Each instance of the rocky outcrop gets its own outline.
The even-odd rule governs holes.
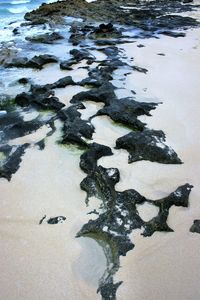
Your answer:
[[[146,124],[145,124],[139,120],[138,119],[139,116],[144,115],[150,116],[150,111],[155,109],[157,105],[157,103],[151,103],[139,102],[135,101],[131,98],[118,99],[116,98],[110,98],[110,102],[105,105],[102,109],[97,112],[96,116],[102,115],[106,115],[110,117],[113,121],[122,123],[122,124],[130,126],[137,130],[143,130]]]
[[[93,171],[97,166],[97,160],[104,156],[108,156],[113,155],[113,154],[110,148],[106,146],[95,143],[93,143],[89,145],[89,150],[88,150],[81,155],[80,160],[80,167],[85,173],[89,173]]]
[[[107,103],[109,103],[111,99],[116,98],[114,91],[115,88],[114,87],[111,83],[107,82],[108,83],[103,83],[99,88],[95,88],[85,92],[81,92],[77,94],[74,96],[73,97],[70,102],[73,103],[78,103],[86,101],[102,102],[106,104]]]
[[[200,234],[200,220],[194,220],[193,224],[190,229],[190,232],[195,233],[196,233]]]
[[[136,26],[146,31],[153,32],[157,31],[160,28],[167,28],[171,30],[175,29],[179,29],[192,26],[197,26],[198,22],[192,18],[175,15],[175,13],[191,10],[195,7],[188,4],[182,4],[181,1],[166,1],[162,0],[156,1],[151,1],[147,3],[142,1],[114,0],[106,1],[108,0],[100,0],[89,3],[83,0],[73,0],[71,1],[65,1],[49,4],[43,4],[40,8],[25,15],[25,19],[32,22],[36,22],[38,19],[43,21],[43,23],[48,22],[53,18],[65,16],[80,17],[89,20],[94,20],[102,22],[113,22],[132,26]],[[95,29],[94,34],[103,36],[113,32],[112,24],[109,23],[100,25],[98,29]],[[125,6],[128,8],[124,9],[120,6]]]
[[[34,86],[34,92],[32,91],[31,91],[28,93],[24,92],[16,96],[15,101],[19,106],[23,107],[30,106],[30,105],[35,107],[37,108],[48,109],[46,110],[51,109],[57,111],[61,109],[65,106],[64,104],[60,102],[58,98],[54,96],[54,92],[50,90],[42,90],[39,86],[39,93],[35,91],[38,91]]]
[[[9,68],[13,67],[24,68],[29,68],[42,69],[44,65],[48,64],[49,63],[54,63],[58,62],[58,58],[53,55],[43,54],[45,55],[41,55],[35,56],[30,59],[29,59],[26,57],[17,57],[13,58],[10,62],[4,64],[5,67]]]
[[[30,90],[17,95],[11,105],[0,114],[0,138],[4,145],[0,147],[0,176],[9,180],[19,167],[22,156],[29,144],[17,146],[7,146],[8,140],[34,132],[43,125],[51,126],[51,135],[55,130],[54,120],[60,119],[61,129],[60,143],[66,145],[74,144],[84,150],[80,158],[80,168],[87,175],[80,184],[81,189],[86,192],[86,203],[88,204],[91,197],[99,198],[100,207],[88,214],[95,214],[96,219],[92,218],[77,232],[77,237],[89,237],[97,241],[103,249],[107,259],[107,268],[99,283],[98,291],[104,300],[116,299],[116,291],[123,282],[115,282],[114,277],[120,266],[120,256],[126,256],[127,252],[134,248],[134,244],[130,237],[135,229],[139,229],[144,237],[151,236],[156,232],[172,232],[173,228],[168,225],[168,218],[171,206],[177,206],[188,207],[188,201],[192,186],[186,183],[164,198],[156,200],[149,200],[134,189],[118,191],[117,184],[120,180],[120,171],[114,167],[106,168],[100,165],[98,161],[101,157],[113,155],[112,149],[107,146],[98,144],[92,141],[93,134],[95,129],[90,120],[97,116],[107,115],[115,122],[132,129],[130,133],[116,140],[116,149],[126,149],[129,153],[129,163],[144,160],[168,164],[182,164],[175,151],[165,144],[165,135],[162,131],[146,129],[146,124],[139,120],[141,115],[150,116],[150,112],[156,108],[158,103],[136,102],[138,96],[118,99],[115,93],[116,88],[111,82],[115,77],[115,70],[123,72],[122,81],[129,72],[135,71],[147,73],[147,69],[129,63],[116,45],[125,42],[134,42],[126,35],[126,30],[138,28],[138,36],[146,38],[158,33],[176,37],[184,36],[185,28],[197,26],[198,22],[191,18],[176,15],[176,13],[191,9],[191,5],[183,4],[179,1],[150,1],[144,5],[141,1],[117,0],[100,0],[88,3],[84,0],[70,0],[48,4],[44,4],[37,10],[27,13],[25,17],[29,25],[48,23],[54,24],[61,21],[65,15],[84,18],[83,22],[72,22],[69,42],[79,47],[71,49],[69,59],[59,62],[57,57],[50,55],[39,55],[29,59],[25,57],[17,57],[17,53],[10,51],[8,61],[4,56],[0,61],[3,66],[41,69],[47,63],[60,63],[60,69],[71,70],[85,59],[88,76],[79,82],[75,82],[71,76],[66,76],[53,83],[42,85],[32,84],[31,80],[24,78],[20,79],[20,84],[30,85]],[[84,86],[91,89],[77,94],[71,98],[72,105],[67,107],[56,97],[54,89],[75,85]],[[105,106],[87,120],[82,120],[80,110],[85,109],[84,101],[102,102]],[[51,44],[62,38],[60,34],[53,32],[25,38],[31,42]],[[158,213],[149,221],[143,220],[138,210],[138,206],[148,204],[157,208]],[[39,116],[29,121],[24,121],[23,114],[34,110],[51,110],[51,116],[45,120]],[[39,221],[40,225],[44,220],[51,225],[61,223],[67,219],[63,216],[47,218],[45,216]],[[107,58],[98,61],[92,54],[93,50],[102,52]],[[45,146],[44,138],[33,145],[42,150]],[[199,221],[196,219],[191,231],[198,231]],[[100,25],[84,22],[84,20],[96,20],[102,22]],[[13,33],[18,34],[19,29]],[[122,6],[127,6],[125,10]]]
[[[48,33],[32,36],[28,36],[27,35],[26,40],[31,42],[38,43],[53,44],[55,41],[62,40],[64,37],[60,34],[56,32],[51,32],[53,33]]]
[[[165,135],[162,131],[145,129],[143,132],[132,132],[116,140],[116,149],[124,149],[128,151],[129,155],[128,162],[130,163],[138,161],[145,160],[167,164],[180,164],[182,163],[175,151],[170,147],[165,144]]]
[[[77,111],[79,110],[77,109],[82,109],[85,107],[81,104],[77,105],[75,105],[65,109],[59,112],[59,117],[63,122],[62,134],[62,138],[60,142],[63,144],[75,144],[80,146],[81,147],[88,147],[88,144],[87,140],[91,139],[95,129],[94,128],[92,124],[88,121],[84,120],[81,119],[81,113]]]
[[[9,181],[11,180],[12,176],[12,175],[16,173],[20,166],[21,160],[22,162],[22,157],[25,152],[25,151],[29,145],[30,144],[23,144],[25,145],[15,146],[11,146],[7,145],[3,146],[0,147],[0,177],[7,179]]]
[[[114,284],[113,277],[120,267],[119,260],[120,256],[125,256],[127,252],[133,249],[134,245],[129,238],[129,234],[135,229],[143,229],[143,236],[150,236],[157,231],[173,231],[167,224],[169,210],[173,205],[178,206],[188,207],[188,199],[192,186],[188,184],[181,186],[167,197],[159,200],[151,200],[147,199],[134,190],[128,190],[121,192],[116,191],[115,186],[120,179],[119,171],[115,168],[104,168],[101,166],[97,166],[96,157],[95,160],[92,148],[92,154],[88,161],[88,156],[91,150],[87,151],[82,157],[80,167],[87,173],[87,177],[81,182],[81,187],[87,194],[87,204],[90,197],[94,196],[102,200],[100,212],[95,220],[89,220],[78,233],[77,237],[85,236],[95,239],[104,249],[107,260],[107,269],[100,281],[98,292],[101,293],[103,299],[115,299],[116,295],[116,291],[121,282]],[[146,223],[140,216],[137,210],[137,205],[147,203],[159,207],[158,215]],[[106,149],[105,155],[109,155]]]

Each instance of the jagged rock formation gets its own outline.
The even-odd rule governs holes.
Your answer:
[[[125,69],[125,73],[135,71],[147,73],[146,69],[134,65],[123,59],[118,44],[133,41],[128,37],[122,34],[127,29],[110,23],[114,22],[124,25],[136,26],[140,31],[139,35],[146,38],[158,33],[175,37],[184,36],[184,32],[174,31],[198,25],[197,20],[173,14],[192,9],[191,5],[182,5],[181,1],[152,1],[144,5],[139,1],[105,0],[89,3],[83,0],[71,0],[48,4],[44,4],[37,10],[26,14],[25,18],[33,24],[40,24],[60,21],[64,15],[79,17],[89,20],[99,20],[106,23],[98,25],[85,22],[71,24],[71,34],[69,42],[78,47],[70,51],[71,59],[60,61],[57,57],[50,55],[39,55],[29,59],[25,57],[16,57],[16,53],[11,53],[8,60],[3,57],[0,63],[7,67],[34,68],[41,69],[45,64],[50,62],[59,64],[61,69],[72,70],[73,66],[85,60],[88,71],[88,76],[79,82],[75,82],[71,76],[66,76],[51,84],[42,85],[34,84],[27,78],[21,78],[18,83],[31,85],[29,91],[18,94],[15,98],[0,102],[0,109],[5,110],[0,117],[0,137],[3,144],[0,148],[0,176],[10,180],[12,175],[19,169],[22,156],[29,145],[9,146],[8,141],[34,132],[44,125],[51,126],[51,135],[55,130],[54,122],[58,119],[62,122],[60,144],[74,144],[85,150],[80,158],[80,167],[86,176],[80,184],[81,189],[86,192],[86,202],[89,206],[90,197],[95,197],[99,199],[100,205],[99,209],[89,213],[95,213],[97,218],[91,220],[80,229],[76,237],[87,236],[97,241],[103,248],[108,262],[108,266],[100,281],[98,290],[104,300],[116,299],[116,292],[122,282],[114,283],[114,277],[120,266],[120,256],[125,256],[127,252],[133,249],[134,245],[129,236],[135,229],[141,229],[143,237],[152,236],[156,231],[173,232],[167,223],[170,208],[174,205],[188,207],[188,198],[193,186],[187,183],[179,187],[165,198],[156,200],[147,199],[135,190],[131,189],[120,192],[115,188],[120,179],[120,172],[116,167],[105,168],[97,163],[101,157],[113,155],[112,149],[106,146],[95,143],[92,139],[95,128],[91,121],[97,116],[106,115],[115,122],[119,123],[130,129],[130,133],[116,140],[116,149],[126,149],[129,153],[129,163],[141,160],[145,160],[167,164],[178,164],[182,163],[175,151],[165,144],[165,134],[161,131],[148,129],[145,124],[137,118],[142,115],[151,116],[150,111],[156,109],[158,103],[138,102],[136,96],[118,99],[115,93],[117,88],[111,82],[114,78],[114,71]],[[70,106],[66,107],[55,95],[55,89],[76,85],[88,87],[87,91],[81,92],[72,97]],[[103,108],[98,111],[87,120],[83,120],[79,111],[85,109],[83,102],[90,101],[104,104]],[[136,207],[146,203],[158,208],[158,214],[149,221],[143,221]],[[25,38],[29,41],[51,44],[64,37],[54,32]],[[23,121],[23,113],[34,110],[38,112],[51,110],[51,114],[48,118],[44,119],[39,116],[29,121]],[[91,54],[91,50],[101,51],[107,58],[99,61]],[[56,224],[66,220],[62,215],[47,220],[47,224]],[[199,221],[195,220],[191,232],[199,232]],[[41,151],[45,146],[44,139],[35,144]],[[122,5],[132,6],[138,4],[134,9],[122,9]],[[46,216],[39,221],[41,225]],[[88,42],[93,43],[89,48]]]

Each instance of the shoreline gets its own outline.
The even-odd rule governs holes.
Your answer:
[[[8,288],[10,281],[15,282],[15,293],[22,299],[59,298],[81,299],[83,295],[88,299],[100,299],[100,295],[95,293],[97,288],[103,299],[122,299],[134,296],[139,300],[145,298],[152,290],[146,277],[148,289],[141,290],[141,278],[137,278],[137,287],[134,291],[131,287],[134,283],[128,273],[135,279],[134,264],[137,256],[136,267],[140,269],[139,262],[143,261],[142,272],[136,268],[139,277],[146,272],[145,265],[151,266],[156,258],[154,253],[147,259],[148,247],[158,254],[157,266],[161,263],[158,245],[165,256],[165,269],[168,261],[164,249],[165,243],[173,243],[176,238],[185,239],[179,229],[183,224],[189,228],[195,218],[199,218],[197,203],[192,214],[188,208],[188,199],[192,186],[186,183],[194,184],[190,202],[193,203],[198,196],[198,183],[193,174],[195,166],[194,162],[189,156],[197,152],[187,127],[183,126],[181,118],[187,119],[189,107],[193,116],[198,86],[192,78],[198,78],[196,60],[192,59],[192,51],[197,51],[199,44],[196,39],[200,28],[184,31],[186,37],[174,27],[166,30],[167,34],[162,36],[157,32],[158,28],[151,30],[150,36],[144,39],[144,31],[133,37],[127,35],[127,27],[121,28],[106,24],[90,23],[91,29],[86,21],[85,29],[78,21],[72,44],[68,50],[79,49],[58,57],[54,63],[41,65],[36,71],[28,68],[32,57],[22,61],[18,56],[10,57],[4,66],[15,67],[20,63],[22,68],[16,78],[22,75],[28,82],[18,90],[19,84],[13,85],[15,100],[13,107],[3,102],[2,111],[8,113],[2,117],[5,123],[13,118],[19,128],[10,130],[6,124],[3,139],[5,149],[1,148],[2,157],[0,174],[7,177],[7,171],[15,173],[9,183],[0,178],[0,183],[4,197],[2,208],[3,231],[7,233],[3,240],[7,254],[5,260],[4,297],[13,299],[13,291]],[[138,146],[140,156],[134,156],[133,151],[126,142],[127,134],[131,132],[139,135],[144,139],[145,147],[151,147],[144,134],[149,134],[152,147],[145,151]],[[26,147],[15,172],[5,167],[15,149],[16,145]],[[47,217],[66,216],[66,221],[53,227],[45,222],[35,228],[36,223],[47,213]],[[69,45],[68,34],[60,41],[54,41],[44,49],[52,49],[52,54],[56,54],[56,49],[64,49],[65,38]],[[193,93],[187,93],[193,100],[192,107],[187,104],[185,82],[190,83]],[[161,220],[162,210],[159,201],[166,201],[167,208],[166,221]],[[187,232],[194,247],[199,248],[198,236]],[[177,300],[190,292],[180,287],[177,293]],[[29,265],[28,254],[32,257],[31,277],[26,277]],[[157,231],[171,231],[175,226],[179,232],[172,237],[170,232],[161,233]],[[167,139],[160,137],[154,130],[164,130]],[[23,267],[17,278],[10,274],[14,266],[17,272]],[[190,123],[196,131],[198,123],[197,118]],[[136,201],[132,207],[122,207],[132,200]],[[189,69],[193,77],[186,76],[178,80]],[[188,247],[181,259],[185,260],[190,251]],[[142,238],[139,233],[149,236],[155,233],[154,238]],[[183,27],[184,17],[178,21],[179,29]],[[75,239],[75,237],[92,237],[93,241],[89,239]],[[43,277],[36,278],[41,267]],[[184,217],[184,222],[180,223],[177,216]],[[88,206],[83,202],[87,193]],[[128,165],[128,153],[133,162]],[[40,287],[36,293],[36,287],[39,279]],[[171,79],[176,69],[175,82]],[[23,125],[28,121],[28,132]],[[159,297],[166,296],[160,289]],[[65,65],[66,70],[60,70],[61,65]],[[175,134],[172,124],[177,124]],[[169,267],[168,281],[172,273]],[[13,68],[9,72],[13,73],[18,70]],[[180,136],[183,141],[187,138],[186,144],[180,141]],[[49,39],[51,31],[44,37]],[[103,251],[107,253],[107,264]],[[183,267],[179,268],[180,274],[184,271]],[[186,48],[186,41],[192,41]],[[148,199],[162,199],[157,202]],[[86,215],[95,209],[96,213]],[[185,175],[190,166],[189,176]],[[86,27],[89,33],[83,34]],[[96,242],[104,245],[102,249]],[[166,18],[165,22],[167,27],[169,22]],[[176,97],[181,100],[174,103]],[[174,120],[167,123],[169,117]],[[16,247],[14,254],[10,251]],[[73,31],[73,21],[70,25]],[[159,87],[156,81],[159,77]],[[189,263],[194,263],[195,257]],[[102,276],[107,267],[107,273]],[[19,264],[15,261],[18,256]],[[151,110],[152,117],[148,117]],[[164,290],[167,286],[161,285]],[[33,49],[38,47],[35,43]],[[51,288],[47,290],[49,283]]]

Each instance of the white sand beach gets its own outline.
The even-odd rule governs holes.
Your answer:
[[[149,70],[147,74],[133,72],[127,76],[120,94],[136,92],[137,100],[163,102],[152,113],[152,117],[140,118],[147,123],[148,128],[161,129],[166,133],[167,144],[177,151],[184,164],[180,165],[167,165],[144,161],[128,164],[128,153],[123,150],[113,150],[114,156],[101,158],[98,163],[105,167],[117,167],[122,178],[115,188],[120,191],[133,188],[149,199],[160,199],[175,190],[178,186],[188,182],[194,186],[190,198],[190,208],[171,207],[168,224],[174,229],[173,233],[155,233],[151,238],[143,238],[138,229],[131,236],[136,248],[120,259],[121,266],[114,280],[124,282],[118,289],[117,300],[200,300],[199,278],[200,262],[199,256],[200,246],[200,235],[188,232],[194,219],[200,219],[200,143],[199,122],[200,108],[199,98],[200,92],[200,29],[187,30],[186,37],[175,38],[163,36],[159,38],[139,39],[134,43],[120,45],[129,59],[134,56],[134,64]],[[57,145],[60,125],[57,121],[57,133],[45,139],[46,146],[43,152],[34,147],[27,149],[20,168],[10,182],[0,178],[1,202],[0,206],[1,264],[0,287],[2,300],[81,300],[85,299],[90,300],[101,299],[100,295],[96,293],[98,282],[106,267],[106,260],[102,249],[94,240],[87,238],[75,239],[77,231],[93,216],[86,214],[99,206],[100,200],[91,199],[89,207],[84,203],[85,195],[79,185],[85,175],[79,168],[80,152],[75,146],[66,147]],[[96,128],[93,141],[114,147],[117,138],[129,132],[129,129],[115,124],[108,117],[96,117],[92,121]],[[50,65],[36,76],[43,83],[42,79],[48,76],[49,83],[55,81],[63,76],[54,66]],[[72,95],[86,88],[68,87],[56,91],[56,94],[67,106]],[[46,214],[48,218],[61,215],[67,217],[66,222],[52,226],[44,223],[39,226],[39,221]],[[35,142],[44,137],[49,128],[45,127],[38,132],[25,138],[24,142]],[[88,102],[82,118],[93,114],[102,105]],[[85,69],[77,69],[68,74],[78,81],[87,76]],[[139,208],[148,221],[156,212],[149,208]],[[137,48],[138,44],[144,44],[144,48]]]

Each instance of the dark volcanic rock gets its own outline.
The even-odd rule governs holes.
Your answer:
[[[176,38],[181,37],[185,37],[186,35],[186,33],[182,32],[177,32],[167,30],[161,31],[158,32],[164,35],[170,36]]]
[[[24,122],[22,118],[21,118],[17,120],[19,121],[12,123],[11,121],[9,125],[4,127],[4,132],[5,138],[10,139],[12,139],[25,136],[26,135],[34,132],[40,128],[41,126],[45,124],[45,122],[41,121],[38,119],[37,119],[30,121]],[[9,118],[10,115],[6,116]]]
[[[25,145],[17,146],[8,146],[10,145],[2,146],[0,148],[0,153],[4,153],[3,154],[5,157],[2,162],[0,160],[0,177],[2,177],[8,180],[9,182],[11,179],[12,175],[16,173],[20,166],[20,164],[22,160],[21,158],[25,152],[25,151],[29,145],[30,144],[23,144]]]
[[[180,29],[188,27],[194,27],[198,25],[198,23],[194,18],[177,15],[163,15],[165,16],[160,16],[160,17],[155,19],[152,23],[153,26],[156,26],[156,28],[167,28],[172,30],[176,29]]]
[[[28,63],[28,58],[24,57],[16,57],[14,58],[9,62],[5,64],[5,67],[25,67],[23,68],[27,67]]]
[[[97,291],[98,292],[100,292],[102,296],[102,299],[108,300],[112,299],[116,299],[116,292],[118,288],[123,282],[121,281],[117,283],[114,284],[113,281],[113,279],[112,279],[108,281],[108,283],[100,285],[100,286]]]
[[[112,59],[114,56],[116,59],[117,55],[118,57],[119,51],[118,47],[113,46],[113,47],[100,48],[99,51],[103,52],[109,59]]]
[[[94,132],[94,128],[92,124],[88,121],[84,120],[81,119],[81,114],[76,110],[84,108],[84,106],[80,105],[77,106],[72,106],[68,108],[63,110],[59,113],[59,117],[64,121],[64,124],[62,130],[63,133],[61,143],[64,144],[78,144],[79,146],[86,147],[88,146],[86,139],[91,139]]]
[[[41,118],[37,118],[31,121],[24,121],[22,116],[20,116],[19,112],[10,110],[12,111],[8,111],[5,115],[0,116],[0,137],[1,143],[6,143],[9,141],[8,140],[16,138],[21,137],[34,132],[42,126],[49,123],[49,121],[43,121],[39,119]]]
[[[69,85],[76,85],[76,84],[73,80],[71,76],[68,76],[64,77],[55,82],[56,83],[50,84],[48,84],[45,86],[51,89],[59,88],[63,88]]]
[[[89,38],[96,39],[106,39],[121,38],[122,36],[122,34],[120,30],[119,30],[110,23],[106,24],[101,24],[91,32],[88,36]]]
[[[165,135],[162,131],[145,129],[143,132],[132,132],[124,136],[119,138],[116,142],[116,149],[126,149],[129,153],[129,157],[128,162],[131,163],[136,161],[145,160],[167,164],[178,164],[182,163],[174,150],[165,144]]]
[[[97,160],[104,156],[108,156],[113,155],[113,154],[110,148],[106,146],[95,143],[93,143],[89,145],[89,150],[88,150],[81,155],[80,160],[80,167],[85,173],[89,173],[94,170],[97,166]]]
[[[12,32],[13,32],[14,35],[19,35],[20,33],[19,28],[14,28]]]
[[[115,88],[114,87],[111,83],[107,82],[108,83],[105,83],[101,86],[99,88],[95,88],[91,90],[85,92],[81,92],[75,95],[70,102],[73,103],[77,103],[85,101],[91,101],[98,102],[109,103],[111,99],[116,98],[114,91]]]
[[[88,201],[90,197],[94,196],[104,201],[104,202],[108,202],[111,197],[112,200],[112,196],[114,192],[115,194],[114,187],[119,181],[119,173],[118,169],[114,168],[107,169],[102,167],[103,166],[99,166],[93,170],[92,171],[85,179],[84,178],[80,185],[82,190],[86,191],[87,195],[86,202]]]
[[[65,70],[73,70],[72,66],[75,64],[77,64],[77,61],[72,59],[64,61],[63,60],[60,64],[60,69]]]
[[[198,22],[194,19],[175,15],[175,13],[178,13],[191,10],[194,8],[188,4],[182,4],[181,1],[176,0],[172,1],[160,0],[150,2],[122,0],[101,0],[88,3],[83,0],[75,0],[71,1],[63,1],[50,4],[43,4],[40,8],[25,15],[25,19],[29,21],[36,22],[43,19],[43,22],[48,22],[54,18],[64,16],[81,17],[81,18],[94,21],[94,20],[107,23],[108,22],[112,22],[134,26],[144,29],[147,31],[153,32],[162,27],[170,29],[175,29],[193,26],[197,26]],[[112,34],[113,27],[112,24],[101,24],[96,30],[101,32],[98,34]],[[133,6],[136,8],[126,9],[122,9],[121,6]]]
[[[63,223],[66,219],[67,218],[63,216],[59,216],[57,217],[53,217],[47,220],[47,223],[53,225],[60,223]]]
[[[62,35],[56,32],[52,32],[54,33],[47,33],[34,36],[30,36],[26,37],[26,40],[37,43],[42,43],[51,44],[58,40],[60,40],[64,38]]]
[[[186,3],[193,3],[193,0],[184,0],[181,2]]]
[[[188,184],[178,187],[176,191],[172,193],[167,197],[156,201],[148,200],[148,202],[158,207],[159,207],[159,212],[158,216],[157,216],[148,222],[145,223],[144,227],[145,229],[143,233],[144,236],[150,236],[156,231],[164,231],[168,232],[173,231],[167,224],[167,219],[169,214],[169,210],[173,205],[177,206],[188,207],[188,201],[189,195],[193,186]]]
[[[101,67],[97,66],[97,67],[88,72],[89,77],[86,78],[82,80],[79,84],[83,86],[86,85],[91,85],[95,87],[99,87],[103,85],[105,82],[105,84],[109,81],[113,79],[112,75],[111,75],[114,69],[110,67]]]
[[[113,25],[114,24],[109,23],[107,24],[100,24],[98,28],[96,28],[94,32],[97,33],[110,33],[114,31],[115,31],[115,29]]]
[[[85,60],[90,59],[94,59],[95,61],[95,57],[94,56],[90,54],[90,52],[84,49],[79,50],[77,49],[72,49],[70,52],[70,53],[73,57],[74,60],[78,62],[80,62],[82,60],[87,59]]]
[[[190,229],[190,232],[197,233],[199,233],[200,235],[200,220],[194,220],[193,224]]]
[[[61,88],[66,86],[75,84],[70,76],[68,76],[63,78],[52,84],[48,84],[43,86],[37,85],[31,85],[30,91],[27,93],[24,92],[16,96],[15,101],[19,106],[25,107],[31,105],[44,109],[50,109],[58,111],[58,110],[62,109],[65,105],[59,101],[58,97],[54,97],[55,92],[51,89],[57,88]]]
[[[27,68],[31,68],[42,69],[45,64],[58,62],[58,58],[53,55],[43,54],[45,55],[41,55],[35,56],[29,60],[28,58],[24,57],[20,57],[14,58],[9,62],[4,65],[7,67],[16,67]]]
[[[167,197],[156,201],[146,199],[136,191],[132,189],[121,192],[117,192],[114,187],[120,178],[118,169],[111,168],[107,169],[100,166],[96,166],[96,162],[91,164],[91,167],[84,169],[88,174],[86,178],[81,182],[81,187],[87,194],[87,203],[89,198],[94,196],[102,200],[101,209],[97,219],[91,220],[86,224],[82,228],[77,235],[77,237],[84,236],[95,239],[105,250],[108,266],[112,266],[110,269],[109,267],[100,281],[99,290],[104,300],[105,299],[115,299],[115,295],[118,284],[113,286],[113,277],[119,268],[119,257],[124,255],[135,247],[130,240],[129,235],[134,229],[139,229],[144,228],[143,235],[146,236],[150,236],[156,231],[164,231],[168,232],[173,230],[168,226],[167,221],[169,213],[169,210],[173,205],[178,206],[188,207],[188,199],[192,186],[188,184],[181,186]],[[147,222],[141,219],[137,210],[137,204],[144,204],[145,202],[158,207],[159,211],[157,216]],[[109,298],[111,294],[113,296]]]
[[[98,116],[101,115],[106,115],[116,122],[119,122],[123,124],[131,126],[136,129],[139,130],[143,130],[145,124],[141,122],[141,121],[137,119],[138,116],[145,115],[150,116],[150,111],[156,108],[157,104],[155,103],[151,103],[139,102],[135,101],[131,98],[118,99],[114,98],[110,98],[110,102],[108,104],[106,103],[105,107],[98,111],[96,115]]]
[[[130,67],[131,70],[131,68],[127,63],[122,61],[118,58],[111,57],[113,58],[106,60],[105,60],[100,63],[99,66],[105,66],[113,68],[113,70],[116,70],[121,67]]]
[[[43,109],[47,109],[57,110],[55,111],[62,109],[65,105],[59,101],[60,100],[56,97],[54,97],[52,92],[47,92],[39,94],[35,93],[27,93],[23,92],[23,93],[17,95],[15,99],[15,101],[19,106],[23,107],[31,105],[42,108]]]
[[[52,55],[45,54],[43,55],[34,56],[31,60],[29,60],[27,65],[28,67],[42,69],[42,67],[46,64],[50,63],[54,63],[58,62],[58,58],[56,56]]]
[[[117,42],[119,41],[106,39],[101,39],[99,40],[95,40],[95,44],[98,46],[105,46],[110,45],[108,46],[113,46],[119,43]]]
[[[19,83],[25,85],[29,83],[29,79],[27,78],[23,78],[25,77],[21,78],[18,80]]]

